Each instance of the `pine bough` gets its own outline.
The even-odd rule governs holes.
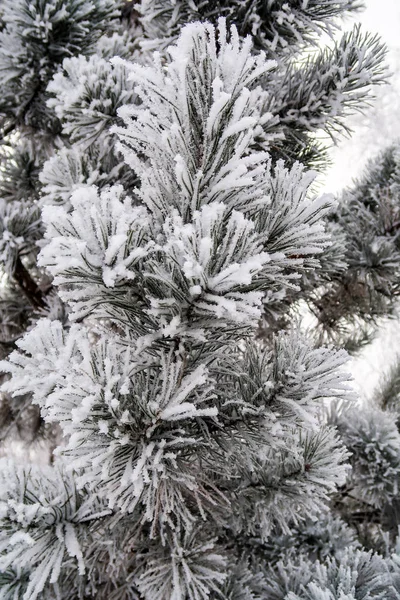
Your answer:
[[[53,468],[2,466],[1,500],[1,598],[143,598],[147,600],[226,598],[334,598],[315,591],[279,595],[254,544],[265,544],[274,528],[287,533],[289,524],[326,507],[330,493],[345,481],[347,454],[333,427],[321,425],[321,402],[328,398],[346,398],[350,393],[341,367],[347,358],[344,352],[315,347],[295,328],[276,336],[272,349],[263,351],[253,339],[265,298],[272,305],[297,286],[302,273],[317,266],[319,254],[330,244],[322,220],[332,206],[330,197],[314,199],[307,193],[313,180],[298,164],[289,170],[281,163],[271,164],[264,127],[273,116],[262,109],[268,101],[267,82],[276,65],[263,54],[252,55],[250,40],[241,41],[234,26],[228,33],[223,19],[217,27],[196,23],[185,27],[166,64],[156,52],[150,67],[114,59],[114,68],[128,70],[141,102],[119,109],[124,125],[113,128],[126,162],[140,178],[141,185],[133,198],[119,184],[99,190],[88,185],[73,192],[70,206],[46,206],[43,211],[47,242],[40,253],[40,265],[49,270],[74,322],[67,330],[56,320],[42,319],[21,341],[2,367],[13,376],[3,388],[17,396],[31,392],[45,419],[59,424],[65,436]],[[63,103],[67,127],[80,127],[68,119],[68,103]],[[349,561],[365,564],[367,557],[350,555]]]

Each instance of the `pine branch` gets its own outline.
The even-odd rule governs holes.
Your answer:
[[[16,128],[16,123],[14,122],[12,122],[2,128],[0,136],[0,142],[3,142]]]
[[[28,271],[23,264],[20,257],[18,256],[15,262],[15,266],[13,274],[14,278],[34,308],[40,308],[42,309],[46,307],[46,301],[43,293]]]

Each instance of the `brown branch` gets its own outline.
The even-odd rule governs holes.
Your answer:
[[[13,275],[16,281],[25,294],[27,298],[34,308],[46,308],[46,303],[43,294],[39,287],[23,264],[19,256],[18,256],[16,260],[14,271]]]
[[[4,141],[4,140],[8,135],[14,131],[16,127],[16,123],[14,122],[12,122],[5,126],[0,130],[0,142]]]

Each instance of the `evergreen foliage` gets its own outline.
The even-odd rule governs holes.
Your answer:
[[[346,11],[356,11],[362,7],[360,0],[309,0],[305,2],[290,0],[284,3],[279,0],[251,0],[244,3],[237,0],[230,2],[223,0],[217,0],[212,2],[175,0],[142,0],[139,6],[146,44],[158,49],[169,45],[177,39],[182,23],[206,20],[215,24],[219,17],[225,17],[228,22],[236,25],[240,35],[244,37],[250,34],[254,40],[255,47],[284,58],[294,54],[301,48],[316,41],[318,34],[330,32],[335,28],[335,20]]]
[[[399,292],[399,266],[400,262],[398,229],[399,225],[399,151],[397,145],[393,145],[375,159],[370,161],[363,176],[350,189],[345,190],[336,210],[329,217],[343,238],[340,242],[344,249],[344,260],[348,266],[346,270],[332,273],[329,285],[318,292],[311,295],[313,310],[324,330],[331,336],[339,336],[339,343],[349,340],[354,343],[356,329],[361,327],[367,333],[385,316],[394,316]]]
[[[50,131],[53,134],[58,132],[57,122],[52,117],[45,105],[47,83],[65,58],[74,54],[91,52],[94,44],[104,31],[108,23],[117,17],[115,5],[111,0],[95,0],[91,2],[84,0],[74,0],[67,3],[62,0],[52,0],[44,2],[43,0],[5,0],[2,10],[2,18],[4,26],[0,34],[0,70],[2,74],[3,92],[0,106],[4,133],[8,133],[18,126]]]
[[[18,0],[14,2],[7,1],[2,4],[2,27],[0,35],[0,69],[3,94],[0,104],[0,129],[2,133],[0,151],[0,221],[1,241],[0,354],[5,357],[14,346],[16,341],[38,318],[45,317],[66,319],[66,311],[51,284],[51,280],[37,264],[38,246],[43,236],[40,205],[45,204],[49,195],[52,202],[68,201],[73,186],[106,178],[99,170],[103,164],[111,178],[118,163],[106,142],[104,133],[99,146],[91,139],[89,148],[80,150],[72,145],[57,113],[56,104],[51,105],[48,85],[55,73],[62,82],[62,61],[76,60],[82,65],[91,60],[97,63],[102,60],[97,53],[101,48],[105,57],[114,49],[118,51],[120,39],[128,39],[129,23],[121,19],[121,10],[114,1],[56,0],[51,2]],[[8,395],[2,393],[0,402],[5,426],[0,435],[2,439],[14,440],[21,432],[22,440],[41,444],[43,436],[47,439],[50,432],[35,409],[26,401],[15,411]],[[87,98],[87,111],[91,110],[89,118],[102,115],[96,89]],[[24,427],[14,427],[10,421],[29,421],[31,412],[36,411],[38,428],[35,434]],[[81,103],[85,96],[83,74],[81,78]],[[43,166],[48,158],[50,163],[43,173]],[[126,45],[132,51],[133,41]],[[108,120],[113,116],[108,107]]]
[[[356,0],[213,2],[143,0],[140,5],[106,0],[6,1],[1,8],[0,77],[5,90],[1,106],[0,222],[2,391],[0,421],[4,455],[21,439],[32,463],[20,465],[17,457],[0,460],[0,599],[199,600],[397,600],[400,596],[398,475],[400,466],[396,368],[375,402],[360,414],[345,369],[346,351],[321,344],[322,338],[357,346],[354,325],[371,323],[394,310],[397,287],[397,154],[394,148],[337,205],[330,195],[315,196],[311,167],[325,164],[314,134],[326,131],[332,138],[347,130],[344,116],[367,103],[375,86],[385,79],[384,45],[356,27],[326,49],[316,49],[321,32],[332,33],[342,12],[361,8]],[[294,314],[302,301],[319,317],[322,336],[303,332]],[[47,460],[38,461],[39,447],[47,448]]]
[[[355,110],[361,110],[370,93],[372,85],[384,81],[384,72],[382,59],[386,50],[377,37],[362,33],[356,26],[337,41],[324,48],[317,48],[320,33],[332,35],[338,27],[338,17],[345,12],[357,11],[363,4],[357,0],[307,0],[303,2],[299,0],[267,0],[233,1],[142,0],[138,7],[144,32],[142,47],[160,50],[168,46],[177,36],[183,23],[199,20],[215,23],[220,16],[226,17],[228,23],[235,23],[241,36],[251,35],[256,49],[265,52],[268,57],[277,61],[279,68],[268,87],[269,95],[265,108],[276,118],[278,135],[269,151],[274,159],[284,158],[288,163],[299,161],[310,167],[322,168],[327,162],[326,149],[315,137],[314,133],[324,131],[333,137],[346,130],[344,116]]]

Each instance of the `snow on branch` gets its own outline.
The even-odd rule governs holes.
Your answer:
[[[56,584],[67,556],[76,560],[81,576],[86,571],[81,542],[86,539],[89,530],[86,524],[110,513],[94,493],[85,498],[85,494],[77,491],[73,478],[58,468],[30,466],[21,468],[2,459],[0,471],[0,521],[1,525],[0,542],[0,568],[3,572],[10,568],[30,572],[22,598],[32,600],[42,597],[41,593],[47,584]]]

